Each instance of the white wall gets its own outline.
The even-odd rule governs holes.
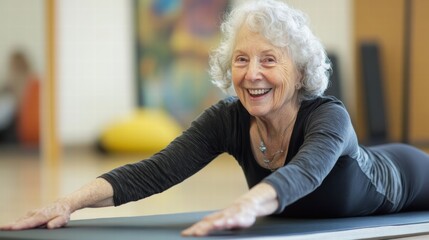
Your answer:
[[[58,44],[57,48],[58,70],[58,116],[60,141],[65,145],[90,144],[95,140],[103,127],[115,118],[120,117],[131,112],[135,105],[134,66],[132,22],[132,1],[114,0],[59,0],[57,7],[57,24]]]
[[[4,83],[7,73],[10,55],[12,51],[18,48],[23,50],[28,56],[34,70],[42,76],[45,70],[45,9],[44,0],[0,0],[0,87]]]

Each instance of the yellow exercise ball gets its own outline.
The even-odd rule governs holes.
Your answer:
[[[153,154],[163,149],[174,139],[181,134],[182,130],[181,126],[167,113],[161,109],[148,109],[145,108],[137,110],[132,114],[106,127],[106,128],[101,135],[99,145],[103,150],[109,153],[138,153]]]

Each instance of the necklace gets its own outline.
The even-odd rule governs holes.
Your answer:
[[[272,163],[276,155],[286,152],[284,151],[286,150],[280,149],[276,151],[269,157],[266,155],[268,150],[262,137],[262,135],[258,124],[256,123],[257,128],[260,139],[259,149],[260,151],[263,155],[263,161],[266,167],[272,172],[273,172],[277,169],[273,169],[271,166],[271,162]],[[285,136],[284,136],[286,132],[291,126],[294,121],[295,121],[296,117],[296,114],[295,116],[287,126],[286,128],[281,136],[283,137],[282,140],[280,147],[283,148],[283,147]]]

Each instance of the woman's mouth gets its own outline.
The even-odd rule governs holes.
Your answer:
[[[270,89],[272,88],[261,88],[259,89],[249,89],[247,90],[251,97],[259,97],[265,95],[272,90]]]

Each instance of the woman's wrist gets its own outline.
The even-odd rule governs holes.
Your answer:
[[[67,212],[70,214],[77,210],[76,208],[76,204],[70,198],[66,197],[62,197],[58,199],[53,203],[53,207],[59,210],[60,208],[61,210],[61,212]]]
[[[74,195],[68,195],[57,200],[56,203],[58,203],[71,213],[72,213],[84,207],[82,205],[79,201],[79,200],[74,197],[72,196]]]
[[[74,212],[80,209],[88,207],[101,207],[112,206],[113,204],[112,195],[113,197],[113,190],[111,186],[107,181],[103,179],[98,178],[93,181],[82,187],[78,190],[66,196],[61,198],[57,201],[69,208],[70,212]]]
[[[273,187],[266,183],[260,183],[253,188],[247,193],[237,200],[236,203],[254,212],[256,216],[264,216],[269,215],[273,213],[277,210],[278,206],[277,194]]]

